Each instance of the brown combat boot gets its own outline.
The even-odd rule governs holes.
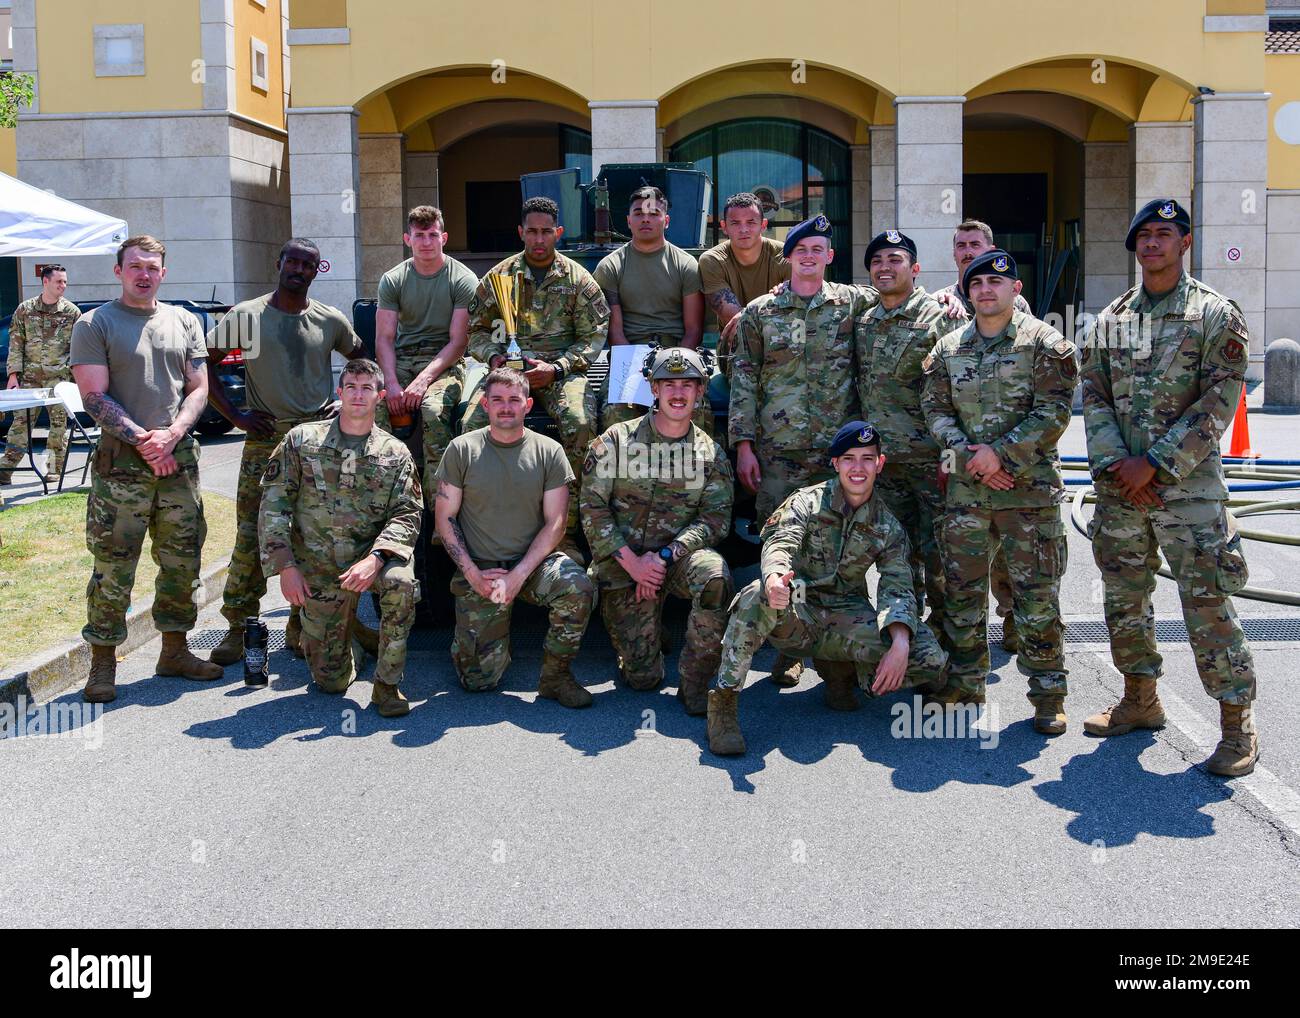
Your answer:
[[[739,689],[723,689],[715,688],[708,691],[707,712],[707,732],[710,751],[716,755],[743,755],[746,751],[746,745],[738,722],[738,705]]]
[[[115,647],[91,644],[91,662],[86,685],[83,691],[83,699],[90,703],[107,703],[116,699],[115,683],[116,665]]]
[[[924,703],[936,703],[943,706],[972,704],[981,705],[985,703],[985,690],[982,683],[978,691],[969,691],[955,685],[948,685],[936,692],[926,693]]]
[[[1254,769],[1259,756],[1258,737],[1254,720],[1252,704],[1237,705],[1220,701],[1221,727],[1222,737],[1215,751],[1206,764],[1206,768],[1210,773],[1227,777],[1236,777],[1250,774]]]
[[[285,646],[297,658],[304,659],[305,653],[301,645],[302,629],[300,611],[292,608],[285,630]]]
[[[1136,728],[1159,729],[1165,724],[1165,716],[1157,695],[1156,679],[1148,677],[1124,676],[1125,690],[1122,700],[1103,711],[1087,718],[1083,724],[1084,730],[1091,735],[1103,737],[1125,734]]]
[[[686,714],[690,716],[703,716],[707,714],[708,704],[708,686],[711,676],[707,675],[698,676],[683,674],[679,672],[679,683],[677,697],[682,704]]]
[[[1035,712],[1033,722],[1034,730],[1039,733],[1051,736],[1056,736],[1065,733],[1067,726],[1067,719],[1064,707],[1064,695],[1052,695],[1040,699],[1034,702]]]
[[[375,680],[372,686],[371,704],[375,706],[380,716],[388,718],[404,716],[409,714],[411,708],[408,700],[402,693],[397,684],[390,684]]]
[[[223,667],[235,663],[241,659],[243,654],[244,627],[232,625],[216,648],[214,648],[209,657],[209,661]]]
[[[798,686],[804,666],[803,660],[792,658],[779,652],[769,677],[769,681],[780,687],[787,688]]]
[[[1019,650],[1019,642],[1013,614],[1008,614],[1003,617],[1003,634],[1001,644],[1003,650],[1010,654],[1017,654]]]
[[[572,657],[561,657],[549,651],[544,651],[538,690],[539,697],[558,701],[561,705],[572,708],[583,708],[591,705],[593,701],[591,694],[576,681],[571,670]]]
[[[162,648],[155,671],[158,676],[177,676],[199,680],[209,680],[218,679],[223,676],[223,669],[218,665],[201,659],[192,654],[187,645],[186,634],[181,632],[163,632],[162,637]]]
[[[837,711],[853,711],[859,709],[860,703],[856,693],[857,686],[855,665],[851,662],[819,661],[814,662],[815,667],[823,682],[823,701],[828,708]]]

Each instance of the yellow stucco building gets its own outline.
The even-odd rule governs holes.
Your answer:
[[[1135,264],[1121,243],[1132,210],[1154,196],[1175,196],[1192,208],[1195,240],[1189,269],[1239,302],[1252,330],[1252,376],[1259,377],[1267,340],[1300,333],[1300,38],[1300,6],[1263,0],[1039,0],[991,7],[959,0],[818,0],[798,6],[762,0],[744,5],[656,0],[635,7],[578,0],[481,4],[395,0],[11,0],[15,68],[36,74],[39,98],[17,128],[15,169],[22,178],[123,218],[168,240],[171,294],[238,300],[268,288],[278,244],[292,232],[316,239],[331,265],[312,293],[341,307],[373,293],[380,274],[402,258],[404,209],[425,201],[445,209],[452,252],[480,269],[511,246],[522,172],[666,159],[692,162],[715,180],[709,230],[727,193],[759,189],[771,199],[774,236],[806,215],[824,212],[835,225],[840,278],[861,278],[861,252],[874,232],[895,226],[918,240],[926,286],[952,282],[951,229],[965,214],[986,219],[1020,259],[1037,308],[1097,310],[1130,284]],[[107,296],[112,277],[102,259],[73,272],[77,294]]]

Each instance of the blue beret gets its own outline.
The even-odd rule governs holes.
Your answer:
[[[795,246],[800,240],[810,236],[823,236],[829,239],[832,234],[831,224],[825,215],[818,215],[799,224],[790,230],[786,236],[783,247],[783,256],[789,259]]]
[[[860,447],[874,446],[880,449],[880,439],[878,433],[870,423],[862,420],[853,420],[843,425],[836,434],[830,446],[830,455],[833,459],[853,448]]]
[[[917,260],[917,248],[914,241],[910,238],[896,230],[887,230],[877,235],[867,246],[864,256],[864,267],[869,269],[872,256],[878,251],[891,248],[897,248],[908,252],[913,262]]]
[[[1129,252],[1136,252],[1136,236],[1140,227],[1149,222],[1160,222],[1173,224],[1178,227],[1182,235],[1187,235],[1191,229],[1190,214],[1173,198],[1158,198],[1149,202],[1140,209],[1131,222],[1124,245]]]
[[[969,283],[977,275],[1000,275],[1018,280],[1018,272],[1016,262],[1010,254],[1003,250],[995,248],[985,252],[974,259],[967,267],[962,276],[961,289],[963,295],[969,297]]]

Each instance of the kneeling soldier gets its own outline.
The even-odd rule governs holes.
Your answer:
[[[602,618],[619,657],[622,677],[634,690],[656,689],[665,674],[659,630],[667,593],[692,601],[686,638],[679,662],[679,697],[689,715],[704,715],[707,704],[707,685],[719,665],[720,644],[733,587],[728,566],[714,547],[724,539],[730,523],[734,481],[730,464],[718,443],[692,422],[692,412],[709,379],[709,370],[699,352],[676,347],[656,351],[647,368],[657,408],[641,418],[613,425],[594,443],[585,461],[581,497],[582,523],[594,557],[590,572],[599,586]]]
[[[572,473],[560,443],[524,427],[525,418],[532,405],[527,378],[516,370],[498,367],[488,374],[481,399],[490,425],[453,438],[438,467],[435,507],[437,529],[447,553],[460,569],[450,584],[455,599],[456,625],[451,654],[462,685],[469,691],[494,690],[510,662],[510,620],[515,597],[549,609],[549,628],[544,647],[538,695],[574,708],[590,706],[593,697],[573,678],[571,667],[594,606],[595,588],[580,565],[556,548],[564,535]]]
[[[854,681],[872,695],[883,695],[903,687],[941,684],[948,658],[930,629],[918,620],[906,532],[872,491],[885,461],[878,435],[868,423],[858,420],[844,424],[830,445],[831,463],[838,477],[794,492],[765,524],[760,576],[735,598],[723,643],[719,681],[708,697],[708,734],[710,750],[719,755],[743,755],[746,746],[737,719],[738,696],[754,655],[765,639],[780,651],[811,655],[824,683],[827,702],[834,710],[855,708]],[[874,564],[879,573],[876,608],[867,593],[867,571]]]
[[[381,619],[372,703],[385,718],[409,713],[409,703],[397,687],[403,676],[407,641],[418,597],[412,557],[420,526],[421,490],[413,458],[402,443],[374,426],[375,410],[384,393],[382,372],[374,361],[356,358],[343,369],[340,388],[342,407],[337,420],[302,424],[292,429],[276,448],[263,476],[259,534],[264,575],[279,575],[281,591],[291,605],[301,606],[302,646],[315,684],[326,693],[343,693],[354,679],[351,639],[358,596],[374,586],[378,591]]]

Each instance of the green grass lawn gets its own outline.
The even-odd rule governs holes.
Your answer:
[[[86,620],[86,589],[93,561],[85,545],[86,492],[64,493],[7,509],[0,514],[0,616],[4,620],[0,654],[0,676],[13,664],[38,653],[41,649],[77,636]],[[208,531],[202,558],[203,571],[229,559],[235,535],[235,502],[223,496],[204,491],[203,499]],[[146,536],[134,585],[133,601],[151,598],[157,570],[150,553],[150,540]]]

